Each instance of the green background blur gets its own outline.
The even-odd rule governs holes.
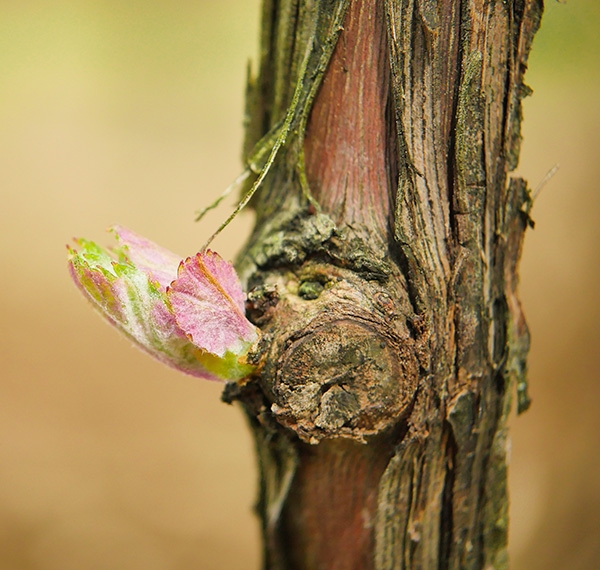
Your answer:
[[[194,225],[193,212],[213,199],[240,171],[244,81],[247,59],[257,53],[259,0],[151,1],[4,0],[0,2],[0,218],[2,292],[0,299],[0,570],[248,570],[259,568],[259,532],[252,512],[256,479],[252,445],[239,410],[219,403],[220,386],[179,375],[136,351],[96,316],[67,279],[64,244],[73,236],[84,236],[108,244],[107,226],[119,222],[183,255],[193,254],[229,211],[228,205]],[[534,341],[529,365],[533,408],[523,416],[512,420],[511,503],[511,552],[514,570],[600,569],[600,307],[597,282],[600,277],[600,103],[600,1],[571,0],[566,5],[548,1],[546,17],[533,49],[527,81],[536,93],[525,102],[524,144],[519,172],[535,187],[557,162],[561,169],[543,190],[533,210],[537,228],[527,234],[521,274],[521,293]],[[245,212],[213,245],[226,257],[232,258],[248,233],[253,216]]]

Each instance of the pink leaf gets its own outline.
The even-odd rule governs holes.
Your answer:
[[[128,262],[147,275],[150,279],[159,283],[164,291],[177,274],[177,270],[181,257],[126,228],[122,226],[116,225],[111,228],[121,246],[120,248],[116,248],[117,253],[125,257]]]
[[[221,258],[217,253],[207,250],[187,259],[180,264],[177,278],[167,289],[167,294],[178,325],[188,336],[195,345],[221,357],[228,351],[239,354],[258,338],[256,329],[246,318],[244,312],[244,303],[245,297],[236,273],[232,265]]]
[[[256,367],[246,361],[247,352],[259,333],[244,316],[244,295],[233,267],[213,252],[202,253],[179,264],[179,258],[167,250],[125,228],[118,226],[112,229],[120,244],[111,252],[85,239],[76,240],[80,252],[68,246],[68,265],[73,280],[82,293],[106,319],[139,347],[162,362],[188,374],[213,380],[238,380],[252,374]]]

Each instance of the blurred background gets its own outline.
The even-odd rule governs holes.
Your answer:
[[[0,263],[3,285],[0,305],[0,570],[246,570],[259,567],[259,532],[252,511],[256,479],[252,445],[239,409],[219,403],[221,386],[179,375],[144,356],[102,322],[68,280],[64,246],[75,235],[110,244],[105,228],[118,222],[183,255],[193,254],[230,210],[225,205],[196,225],[193,212],[213,200],[239,172],[246,62],[258,51],[259,0],[201,0],[172,3],[165,0],[3,0],[0,4]],[[533,339],[530,362],[531,410],[512,421],[511,504],[511,553],[513,570],[600,569],[600,307],[597,282],[600,277],[600,97],[600,3],[596,0],[571,0],[567,5],[548,0],[545,19],[534,45],[527,80],[536,93],[525,102],[524,143],[519,171],[535,188],[557,162],[561,168],[542,191],[533,209],[536,228],[527,234],[521,272],[521,292]],[[244,212],[215,243],[215,249],[232,259],[249,231],[253,215]]]

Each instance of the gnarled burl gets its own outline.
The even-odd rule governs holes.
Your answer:
[[[253,357],[262,372],[242,386],[228,385],[223,399],[242,403],[254,433],[261,475],[258,508],[264,536],[264,567],[269,570],[476,569],[507,567],[506,420],[514,386],[520,411],[528,406],[525,379],[528,334],[516,293],[518,261],[531,200],[525,181],[508,177],[518,160],[522,98],[530,92],[523,82],[528,52],[542,13],[542,0],[264,0],[260,69],[249,80],[245,156],[257,158],[280,148],[254,202],[257,224],[238,264],[249,288],[247,315],[264,333]]]

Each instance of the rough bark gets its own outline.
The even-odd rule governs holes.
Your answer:
[[[264,567],[269,570],[368,569],[478,569],[507,567],[506,421],[514,385],[520,411],[528,406],[525,379],[528,334],[517,296],[517,267],[531,200],[525,181],[507,176],[518,161],[522,99],[529,91],[523,82],[528,52],[542,13],[542,0],[264,0],[262,46],[258,75],[249,77],[246,161],[254,172],[269,168],[253,201],[258,223],[238,263],[250,291],[247,314],[265,333],[254,357],[262,372],[243,386],[228,385],[223,399],[241,401],[255,436],[260,469],[259,513],[264,535]]]

